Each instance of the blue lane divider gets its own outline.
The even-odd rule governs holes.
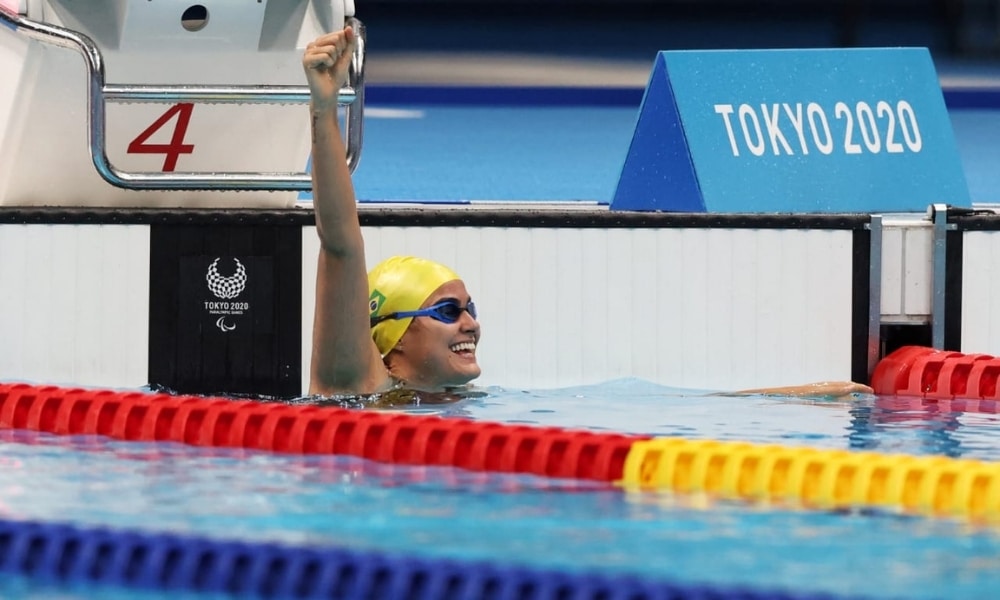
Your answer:
[[[0,573],[24,577],[47,584],[94,584],[137,589],[237,595],[241,597],[434,600],[482,599],[497,600],[588,599],[621,600],[734,599],[833,600],[833,595],[675,584],[624,575],[578,574],[495,564],[388,555],[337,548],[296,547],[277,544],[214,540],[202,537],[81,527],[66,524],[0,520]]]

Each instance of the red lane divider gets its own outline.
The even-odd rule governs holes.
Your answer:
[[[621,480],[625,461],[633,443],[646,437],[496,423],[348,409],[235,400],[19,384],[0,384],[0,427],[37,430],[61,435],[94,434],[129,441],[174,441],[192,445],[240,447],[287,453],[347,454],[389,463],[452,466],[473,470],[536,474],[545,476],[610,481]]]
[[[906,396],[940,400],[964,399],[969,400],[1000,400],[1000,358],[984,354],[967,354],[917,346],[905,346],[889,354],[878,363],[872,377],[872,386],[876,394]],[[976,408],[984,408],[983,412],[992,412],[993,403],[977,403]]]

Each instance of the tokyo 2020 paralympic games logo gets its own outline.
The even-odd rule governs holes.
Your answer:
[[[232,299],[238,296],[245,288],[247,280],[246,270],[243,264],[236,258],[233,259],[236,265],[236,272],[230,276],[224,276],[219,273],[217,268],[220,258],[216,258],[210,265],[206,274],[206,279],[209,290],[218,298],[226,300]]]
[[[208,314],[218,317],[214,325],[223,332],[234,331],[237,327],[234,318],[245,314],[250,308],[250,302],[234,300],[245,290],[248,278],[246,268],[242,262],[236,258],[232,259],[236,266],[235,273],[227,276],[219,273],[218,266],[221,258],[216,258],[209,266],[206,273],[206,282],[209,290],[219,301],[204,301],[204,307]]]

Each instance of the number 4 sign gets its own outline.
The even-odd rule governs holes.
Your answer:
[[[194,150],[194,144],[185,144],[184,141],[194,104],[188,103],[180,103],[171,107],[153,123],[129,143],[126,153],[133,154],[164,154],[163,172],[174,172],[180,154],[191,154]],[[177,117],[169,144],[161,144],[147,143],[150,138],[176,116]]]

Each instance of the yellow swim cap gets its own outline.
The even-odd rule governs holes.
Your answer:
[[[409,256],[394,256],[383,261],[374,267],[368,274],[370,297],[369,302],[370,318],[400,311],[417,310],[435,290],[443,284],[460,278],[454,271],[438,263],[426,259]],[[390,319],[380,322],[372,328],[372,336],[380,353],[384,356],[395,347],[412,321],[412,317],[401,319]]]

